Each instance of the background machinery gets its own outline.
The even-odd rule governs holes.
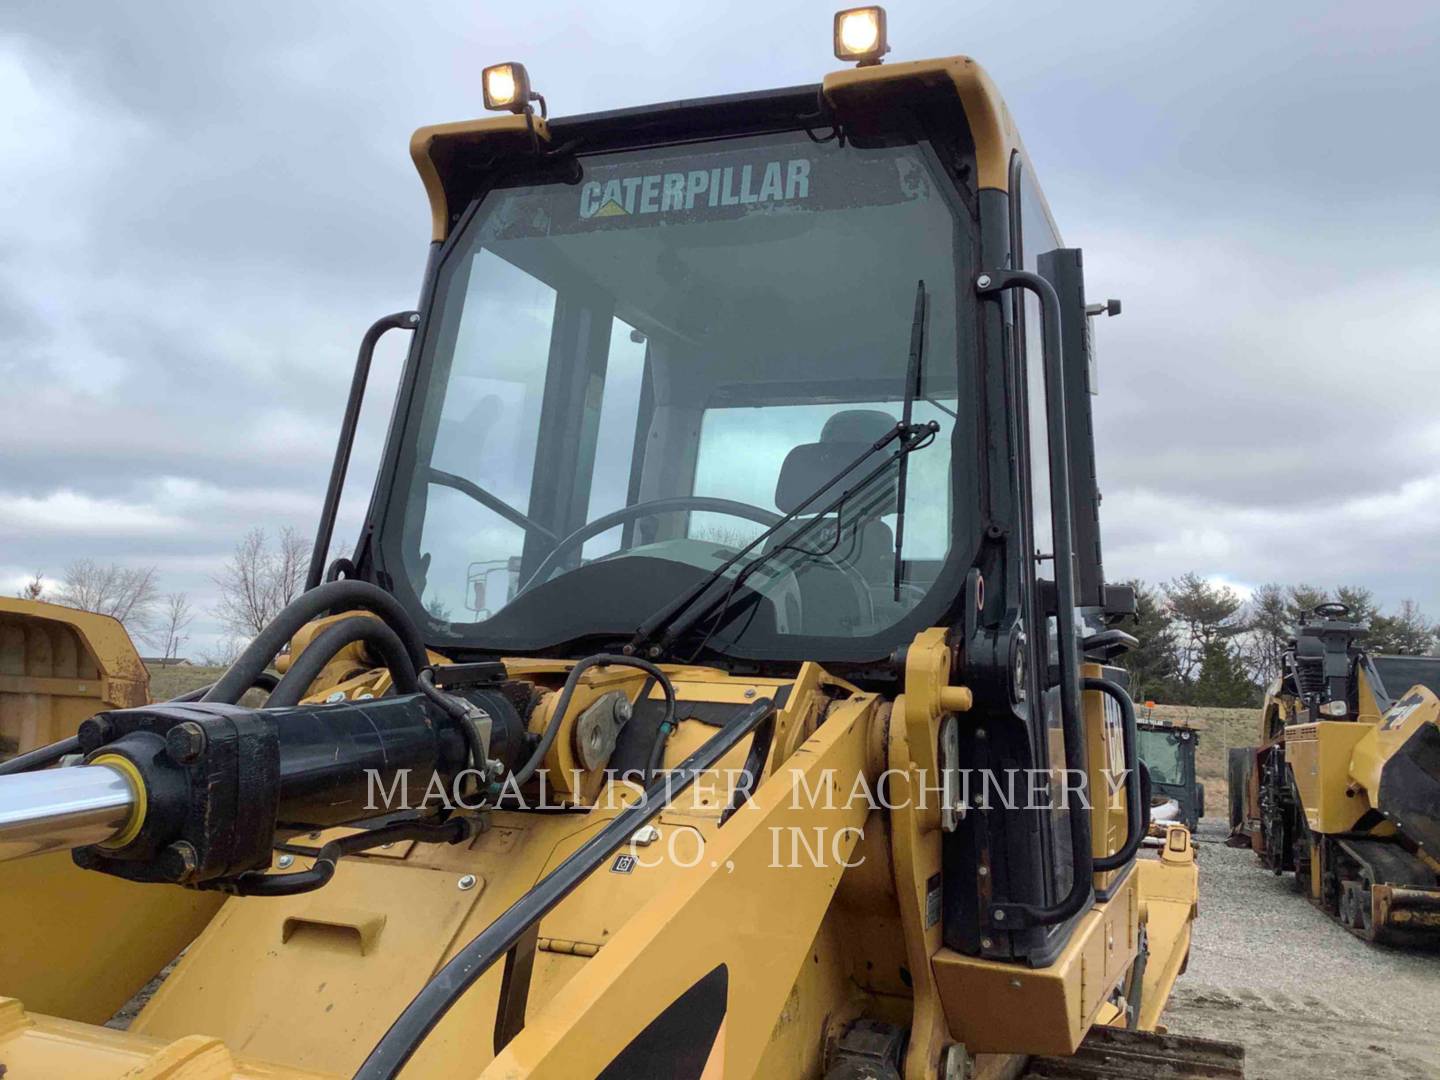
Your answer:
[[[0,856],[0,912],[0,1063],[18,1076],[833,1077],[1014,1076],[1028,1057],[1088,1055],[1116,1075],[1240,1076],[1237,1050],[1150,1035],[1187,956],[1197,887],[1189,833],[1173,826],[1157,859],[1136,859],[1145,828],[1133,706],[1104,663],[1127,639],[1109,625],[1134,599],[1103,580],[1081,257],[1061,242],[1005,106],[985,73],[967,57],[886,65],[884,12],[868,7],[836,16],[836,56],[859,63],[813,85],[553,120],[518,63],[484,70],[485,103],[501,116],[420,129],[410,146],[431,203],[433,245],[418,308],[381,318],[364,338],[306,589],[200,698],[104,711],[80,726],[83,763],[0,776]],[[352,558],[325,562],[374,341],[393,329],[414,334],[366,523]],[[100,1026],[183,948],[186,952],[124,1031]],[[284,673],[259,709],[235,704],[288,642]]]
[[[37,600],[0,597],[0,762],[73,735],[81,721],[104,709],[130,707],[148,702],[149,675],[122,624],[110,617]]]
[[[1146,767],[1152,789],[1151,810],[1151,832],[1162,836],[1167,823],[1178,822],[1194,833],[1204,812],[1204,787],[1197,778],[1196,761],[1200,733],[1192,726],[1151,719],[1148,715],[1137,723],[1138,749],[1140,760]]]
[[[1270,689],[1262,711],[1260,747],[1230,750],[1231,842],[1249,845],[1274,873],[1294,872],[1297,887],[1354,933],[1368,940],[1403,944],[1440,942],[1440,681],[1440,657],[1374,655],[1358,644],[1368,630],[1342,604],[1318,606],[1282,657],[1282,675]]]

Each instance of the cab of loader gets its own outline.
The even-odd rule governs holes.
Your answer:
[[[1105,627],[1133,603],[1128,591],[1103,582],[1090,403],[1095,381],[1080,251],[1063,247],[1034,173],[1016,143],[998,176],[986,176],[949,75],[877,80],[867,70],[824,93],[807,87],[547,121],[541,139],[503,121],[418,132],[412,151],[430,183],[437,230],[397,409],[360,547],[345,573],[384,584],[423,627],[428,646],[458,658],[575,657],[613,650],[744,673],[791,677],[806,661],[890,695],[903,685],[906,651],[925,628],[950,625],[964,680],[986,688],[979,722],[959,726],[956,758],[977,768],[1061,770],[1078,760],[1078,707],[1079,667],[1125,648],[1125,634]],[[946,859],[946,939],[965,952],[1045,962],[1061,949],[1084,887],[1075,874],[1088,823],[1063,804],[962,820]],[[1047,919],[1001,935],[986,931],[989,904],[1027,904]],[[1028,285],[985,269],[1014,267],[1040,279]],[[699,591],[705,600],[674,613],[674,601]],[[982,893],[975,888],[980,867],[994,872]]]
[[[1204,812],[1204,786],[1197,780],[1196,763],[1199,733],[1189,726],[1141,719],[1137,725],[1138,754],[1147,769],[1152,788],[1151,811],[1152,832],[1163,829],[1166,822],[1180,822],[1194,833]]]

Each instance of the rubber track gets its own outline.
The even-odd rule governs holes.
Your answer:
[[[1236,1044],[1201,1038],[1093,1026],[1073,1056],[1032,1058],[1020,1080],[1244,1080],[1244,1047]]]

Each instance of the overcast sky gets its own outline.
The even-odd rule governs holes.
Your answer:
[[[160,567],[163,588],[187,590],[202,610],[213,603],[212,575],[250,524],[313,530],[359,336],[375,316],[414,305],[429,233],[429,214],[406,147],[415,126],[477,115],[483,64],[522,59],[556,115],[815,81],[830,69],[830,9],[818,4],[317,3],[5,1],[0,7],[0,585],[8,595],[36,569],[55,577],[76,556]],[[1440,139],[1440,5],[1420,3],[942,3],[891,3],[892,61],[967,52],[987,67],[1008,99],[1067,243],[1085,248],[1088,293],[1124,299],[1124,315],[1101,326],[1101,394],[1096,403],[1108,575],[1162,581],[1191,570],[1247,588],[1269,580],[1367,584],[1387,604],[1409,596],[1440,617]],[[400,349],[393,339],[381,357],[338,534],[353,538],[368,494]],[[189,651],[206,647],[219,628],[202,615]]]

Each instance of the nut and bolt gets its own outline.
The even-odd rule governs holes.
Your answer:
[[[993,912],[993,919],[997,922],[1001,922],[1005,920],[1006,914],[1003,909],[998,909]]]
[[[991,284],[991,277],[987,274],[982,274],[978,276],[976,283],[979,288],[988,288]]]
[[[477,883],[477,879],[475,875],[467,874],[459,878],[457,885],[460,891],[467,891],[473,889]]]
[[[326,704],[338,703],[346,699],[345,691],[335,690],[330,693],[325,699]]]
[[[192,721],[185,721],[170,729],[166,737],[166,745],[169,756],[179,764],[189,764],[195,761],[204,753],[207,743],[206,731],[199,723]]]
[[[752,687],[745,690],[744,695],[745,699],[753,699],[757,694],[757,690]]]
[[[281,869],[288,869],[294,862],[294,856],[290,854],[281,854],[277,860],[277,866]]]

